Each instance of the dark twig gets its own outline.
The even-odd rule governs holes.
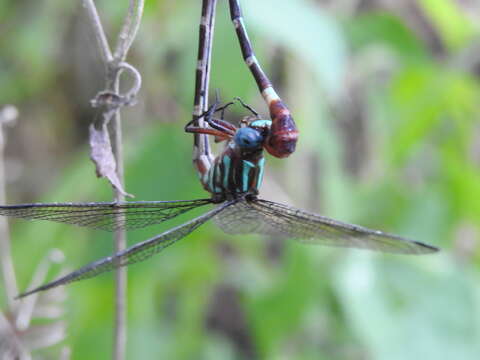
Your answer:
[[[144,6],[144,0],[130,0],[127,14],[118,38],[116,47],[113,56],[95,6],[92,0],[82,0],[85,6],[93,27],[106,70],[106,89],[95,98],[95,105],[104,105],[103,116],[100,124],[95,124],[97,129],[106,129],[106,125],[113,119],[110,125],[115,174],[99,174],[116,181],[119,186],[114,185],[114,197],[117,202],[124,201],[126,193],[123,191],[124,177],[123,152],[122,141],[121,121],[119,109],[123,106],[132,105],[141,85],[141,77],[139,72],[131,65],[124,61],[139,28]],[[126,268],[119,268],[116,272],[116,302],[114,347],[113,358],[117,360],[125,360],[126,350]],[[134,85],[125,95],[119,94],[119,82],[121,71],[128,71],[134,78]],[[126,248],[126,234],[124,230],[117,230],[115,234],[115,251],[118,252]],[[104,103],[105,97],[109,100],[116,99],[116,101],[109,103]],[[105,161],[109,161],[111,153],[107,153]],[[100,160],[96,164],[98,173]],[[106,168],[113,168],[107,164]]]

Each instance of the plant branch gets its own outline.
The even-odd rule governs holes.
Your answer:
[[[124,61],[129,49],[135,38],[139,28],[143,12],[144,6],[144,0],[130,0],[129,5],[128,12],[118,38],[114,58],[118,60],[119,62]]]
[[[100,155],[94,159],[97,169],[97,174],[108,178],[113,186],[115,202],[125,201],[123,153],[120,108],[127,105],[131,105],[141,86],[141,75],[134,67],[124,61],[139,29],[144,7],[144,0],[129,0],[129,8],[117,41],[115,51],[113,55],[108,44],[98,13],[92,0],[83,0],[96,35],[97,40],[106,71],[106,79],[105,90],[98,94],[93,104],[99,106],[103,105],[102,124],[97,124],[97,132],[91,130],[91,134],[95,135],[95,139],[107,139],[103,142],[93,142],[92,152]],[[125,360],[127,335],[126,330],[126,288],[127,284],[126,267],[116,269],[115,312],[114,347],[113,358],[117,360]],[[120,94],[120,75],[124,70],[134,77],[134,83],[131,89],[125,94]],[[126,231],[119,230],[114,233],[115,241],[115,251],[118,252],[126,248]],[[108,141],[108,134],[104,133],[104,137],[98,135],[98,133],[106,132],[106,126],[110,121],[110,129],[111,147]],[[106,169],[106,174],[98,170]]]
[[[15,308],[14,299],[18,291],[13,263],[11,255],[11,250],[8,221],[2,217],[0,220],[0,265],[4,283],[6,299],[9,308],[13,310]],[[0,109],[0,204],[6,204],[5,185],[4,147],[5,144],[4,125],[13,125],[18,115],[18,111],[15,107],[8,105]]]
[[[83,0],[83,4],[86,10],[88,15],[97,40],[100,52],[104,63],[107,64],[113,61],[113,56],[111,51],[99,16],[95,5],[93,0]]]
[[[134,103],[130,103],[136,96],[140,90],[142,83],[142,78],[140,73],[136,68],[129,64],[125,62],[122,62],[118,65],[121,70],[124,70],[130,74],[133,78],[134,82],[132,86],[124,95],[124,97],[127,103],[127,105],[134,105]]]

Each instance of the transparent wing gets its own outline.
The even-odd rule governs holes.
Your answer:
[[[110,271],[117,268],[145,260],[156,254],[189,234],[204,223],[237,201],[236,200],[224,203],[202,215],[152,238],[136,244],[126,249],[115,254],[93,262],[77,270],[58,279],[34,289],[19,295],[18,299],[37,292],[46,290],[69,283],[94,277],[102,273]]]
[[[0,215],[25,219],[30,220],[45,220],[70,224],[109,231],[120,229],[130,230],[145,227],[153,224],[157,224],[186,212],[192,209],[211,203],[211,199],[200,199],[198,200],[174,201],[145,201],[114,203],[110,202],[82,203],[41,203],[25,204],[6,206],[0,206]]]
[[[256,233],[291,238],[308,243],[332,246],[360,248],[392,253],[415,254],[423,254],[438,251],[435,247],[419,242],[355,225],[344,223],[289,206],[265,200],[257,199],[258,200],[240,202],[228,208],[223,212],[221,217],[216,217],[215,221],[225,232],[235,234]]]

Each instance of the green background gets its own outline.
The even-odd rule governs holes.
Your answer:
[[[263,197],[321,213],[327,216],[403,235],[441,247],[440,254],[420,257],[386,255],[361,251],[329,249],[251,236],[228,236],[209,223],[161,254],[129,269],[128,300],[128,359],[436,359],[477,360],[480,355],[480,264],[479,251],[480,199],[480,127],[478,121],[480,52],[479,43],[480,1],[470,1],[468,7],[454,0],[382,1],[243,0],[244,15],[257,56],[296,119],[301,134],[296,153],[284,161],[268,157]],[[95,40],[80,1],[4,1],[0,1],[0,104],[14,104],[21,112],[16,127],[7,130],[7,197],[9,203],[44,201],[110,201],[112,194],[106,181],[97,179],[88,156],[87,128],[95,115],[88,102],[103,87],[103,74]],[[191,163],[191,135],[183,133],[183,125],[191,118],[200,1],[147,1],[141,29],[127,60],[142,73],[144,82],[137,106],[123,110],[127,191],[141,201],[205,198]],[[56,277],[61,269],[73,269],[113,252],[111,234],[43,222],[12,222],[12,248],[20,288],[25,290],[36,268],[53,247],[65,252],[65,263],[52,267],[49,278]],[[72,359],[105,359],[111,357],[113,317],[113,274],[67,286],[63,307]],[[213,57],[211,89],[218,89],[225,102],[238,95],[264,115],[268,113],[240,54],[225,1],[219,1]],[[125,13],[127,1],[97,1],[110,40],[114,40]],[[144,240],[200,212],[154,227],[129,233],[129,244]],[[35,354],[58,359],[59,345]],[[237,106],[228,118],[237,119],[246,114]]]

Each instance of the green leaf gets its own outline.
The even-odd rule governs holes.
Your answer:
[[[449,49],[455,50],[465,45],[467,41],[473,37],[475,33],[475,28],[466,15],[460,9],[457,3],[452,0],[444,0],[440,1],[436,0],[421,0],[419,3],[438,31]]]
[[[405,25],[400,19],[392,14],[386,13],[368,13],[351,19],[343,25],[355,51],[361,51],[375,45],[383,45],[405,60],[414,61],[427,60],[429,55],[421,43],[412,30]]]
[[[480,334],[479,309],[479,285],[474,276],[465,269],[454,267],[446,255],[432,258],[418,258],[384,257],[385,261],[375,255],[351,254],[338,269],[338,277],[337,290],[347,314],[347,320],[355,330],[357,336],[366,346],[371,359],[380,360],[426,359],[448,360],[454,358],[465,360],[477,359],[480,348],[478,341]]]

